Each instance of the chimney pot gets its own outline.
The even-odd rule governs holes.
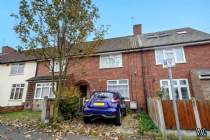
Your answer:
[[[137,25],[133,25],[133,34],[136,35],[141,35],[142,33],[142,25],[140,24],[135,24]]]

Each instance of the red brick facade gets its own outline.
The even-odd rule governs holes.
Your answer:
[[[80,82],[86,82],[88,85],[88,94],[95,90],[107,90],[107,80],[129,79],[129,93],[130,99],[138,101],[139,107],[145,107],[145,92],[149,96],[154,96],[156,92],[160,87],[160,79],[167,79],[168,75],[167,69],[162,67],[162,65],[156,65],[155,60],[155,55],[154,50],[147,50],[149,51],[124,53],[123,52],[122,57],[123,67],[118,68],[114,68],[100,69],[99,64],[100,59],[99,56],[93,56],[89,57],[81,58],[74,64],[69,69],[68,74],[72,74],[74,78],[74,83],[76,84]],[[180,64],[176,64],[176,66],[173,70],[173,78],[184,78],[188,79],[189,83],[190,91],[192,97],[193,95],[192,87],[190,79],[190,70],[194,69],[203,68],[210,68],[210,45],[202,45],[198,46],[188,46],[184,47],[185,56],[186,60],[186,63]],[[44,63],[50,63],[48,62],[38,62],[37,71],[37,76],[43,76],[50,75],[48,68],[46,67]],[[142,59],[144,63],[142,66]],[[143,60],[142,58],[142,53],[143,54]]]
[[[173,78],[178,79],[184,78],[188,79],[189,83],[190,91],[191,95],[193,96],[192,86],[190,76],[190,71],[193,69],[199,69],[206,68],[210,68],[210,45],[202,45],[198,46],[188,46],[184,47],[185,56],[186,60],[186,63],[180,64],[176,64],[175,68],[173,68]],[[145,83],[148,96],[154,96],[157,90],[159,90],[160,86],[160,79],[167,79],[168,75],[167,69],[162,67],[162,65],[156,65],[155,60],[155,55],[154,51],[147,51],[142,55],[144,55],[145,73],[145,77],[146,81]]]

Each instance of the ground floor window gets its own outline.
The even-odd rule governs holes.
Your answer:
[[[10,99],[22,99],[23,93],[24,88],[25,84],[12,84],[12,91],[11,89]]]
[[[186,79],[173,79],[173,83],[174,89],[176,95],[176,99],[189,99],[191,98],[189,88],[188,80]],[[170,85],[170,81],[167,79],[163,79],[165,80],[160,80],[160,85],[163,90],[164,88],[165,94],[168,94],[169,98],[172,99],[172,91]]]
[[[120,80],[108,80],[107,83],[107,90],[112,91],[118,92],[120,93],[122,97],[129,98],[129,83],[127,79],[122,79]]]
[[[49,98],[55,98],[55,96],[52,91],[52,83],[51,82],[49,83],[36,83],[35,94],[34,95],[34,99],[44,99],[45,95],[46,96]]]

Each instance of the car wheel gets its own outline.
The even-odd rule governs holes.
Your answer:
[[[87,117],[85,117],[83,119],[85,124],[86,123],[90,123],[91,121],[91,119]]]
[[[118,125],[118,126],[122,124],[122,115],[120,110],[119,109],[117,116],[115,124]]]

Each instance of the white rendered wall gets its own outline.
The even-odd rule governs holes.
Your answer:
[[[26,80],[30,78],[35,76],[36,70],[36,62],[25,62],[24,70],[24,74],[15,75],[11,75],[10,73],[11,69],[11,64],[0,64],[0,106],[13,106],[20,105],[24,102],[25,102],[26,95],[28,84]],[[10,100],[10,96],[11,92],[12,84],[25,84],[23,94],[22,99]]]

